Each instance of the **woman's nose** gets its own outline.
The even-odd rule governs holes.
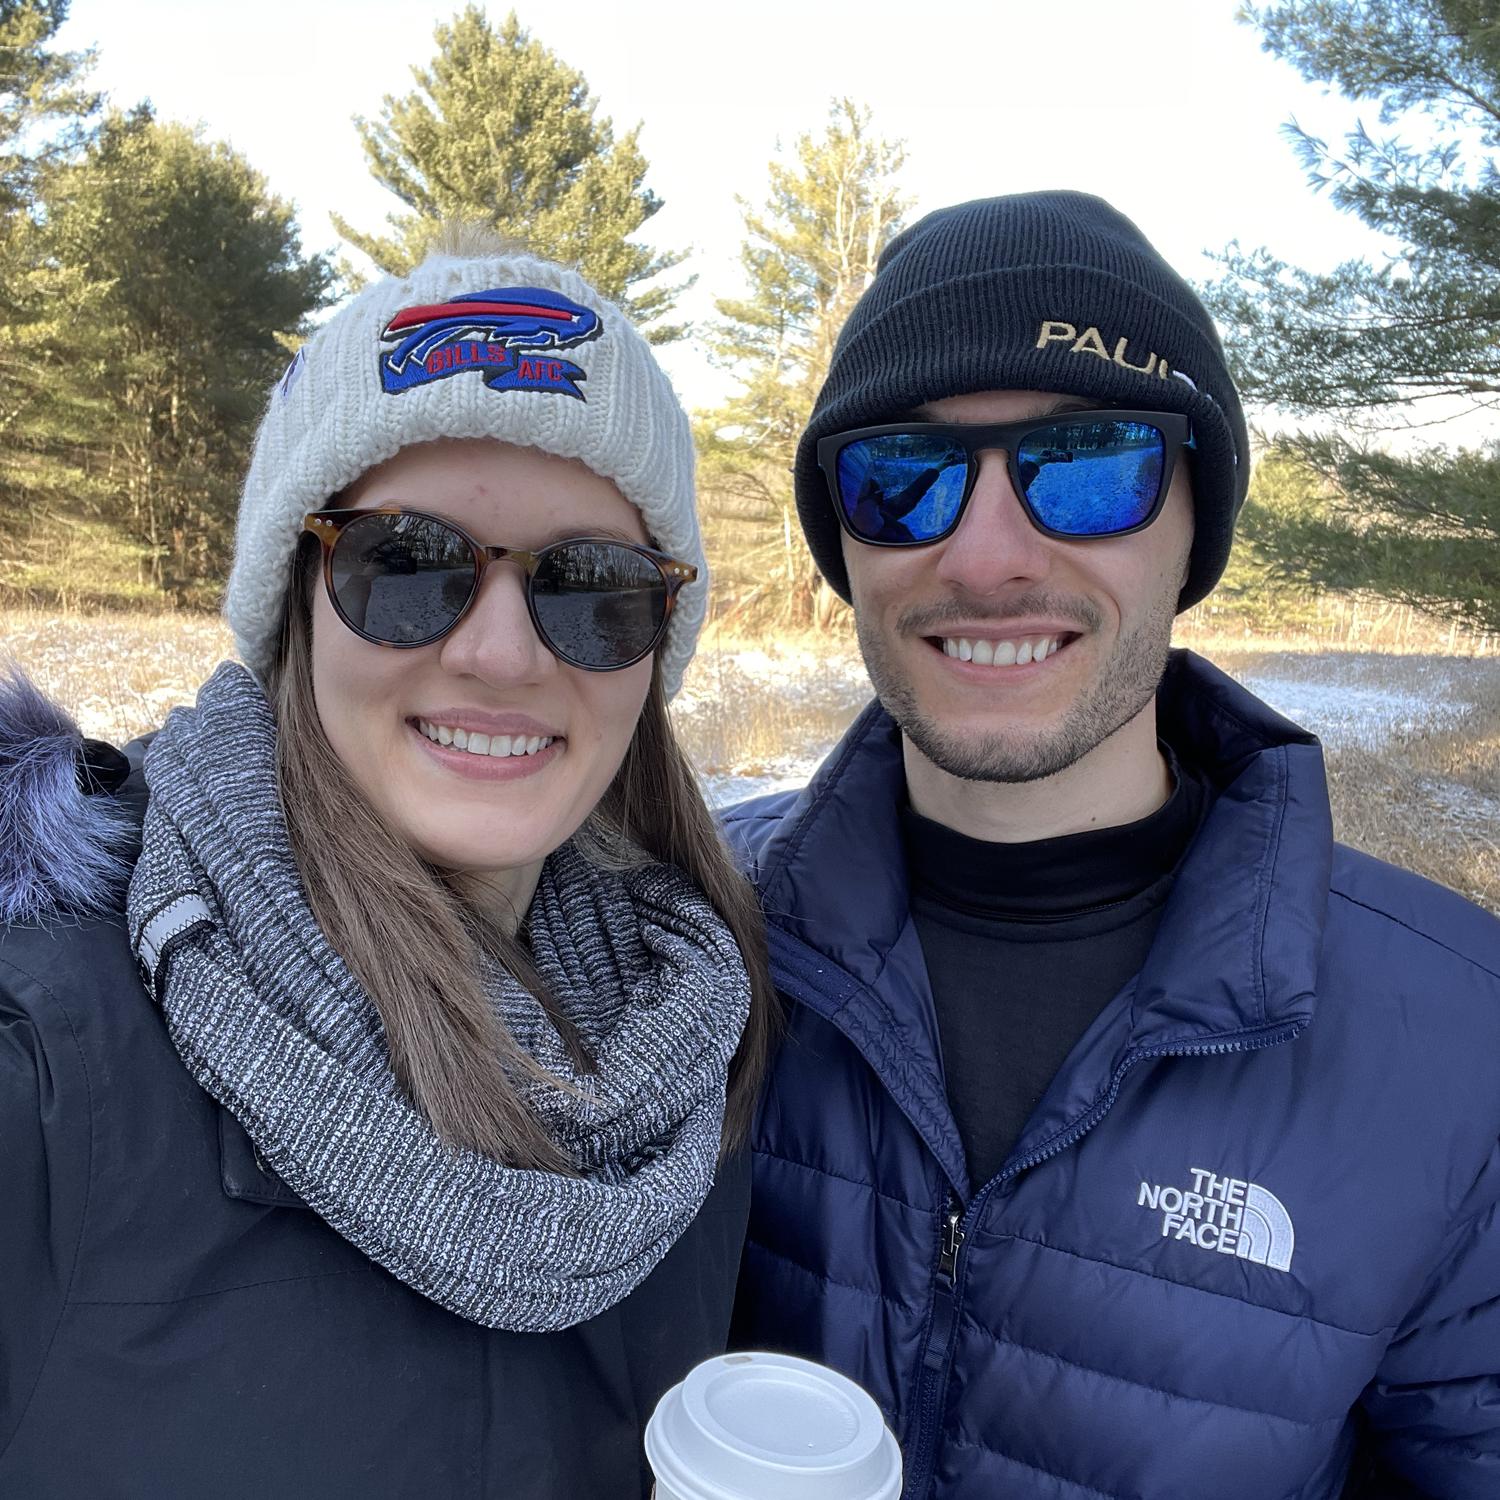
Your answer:
[[[466,615],[441,643],[440,660],[445,669],[456,674],[471,675],[501,688],[537,680],[555,671],[558,661],[539,638],[526,604],[526,574],[514,563],[500,562],[488,567],[477,596]]]
[[[937,566],[939,576],[973,594],[989,594],[1015,582],[1033,583],[1046,577],[1052,562],[1049,540],[1033,525],[1012,482],[1003,452],[989,451],[981,454],[975,484],[957,530],[943,543]]]

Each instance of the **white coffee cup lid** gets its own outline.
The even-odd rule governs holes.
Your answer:
[[[890,1500],[898,1500],[901,1484],[900,1451],[873,1400],[861,1387],[833,1370],[795,1357],[769,1353],[735,1353],[705,1361],[662,1397],[647,1427],[645,1445],[662,1500]]]

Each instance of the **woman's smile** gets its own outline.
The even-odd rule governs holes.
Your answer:
[[[519,731],[512,734],[488,733],[477,729],[466,730],[462,724],[442,723],[419,719],[407,722],[420,738],[420,750],[446,771],[470,778],[484,780],[514,780],[534,774],[546,768],[566,753],[567,740],[560,736]]]

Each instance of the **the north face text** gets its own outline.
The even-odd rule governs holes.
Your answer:
[[[1137,1206],[1162,1213],[1161,1237],[1190,1243],[1200,1249],[1235,1256],[1284,1271],[1290,1267],[1294,1244],[1293,1223],[1279,1199],[1257,1184],[1190,1167],[1191,1188],[1141,1182]]]

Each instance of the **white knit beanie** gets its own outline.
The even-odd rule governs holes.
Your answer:
[[[272,393],[259,430],[239,509],[234,560],[224,607],[243,661],[263,683],[274,665],[279,624],[304,513],[324,507],[362,474],[410,445],[443,438],[488,438],[575,459],[611,482],[639,509],[655,546],[698,568],[698,579],[681,589],[661,651],[661,674],[668,697],[678,689],[705,615],[708,577],[694,498],[694,454],[687,416],[646,342],[619,310],[598,295],[576,272],[528,255],[508,253],[471,258],[434,254],[404,278],[386,278],[368,287],[310,337]]]

